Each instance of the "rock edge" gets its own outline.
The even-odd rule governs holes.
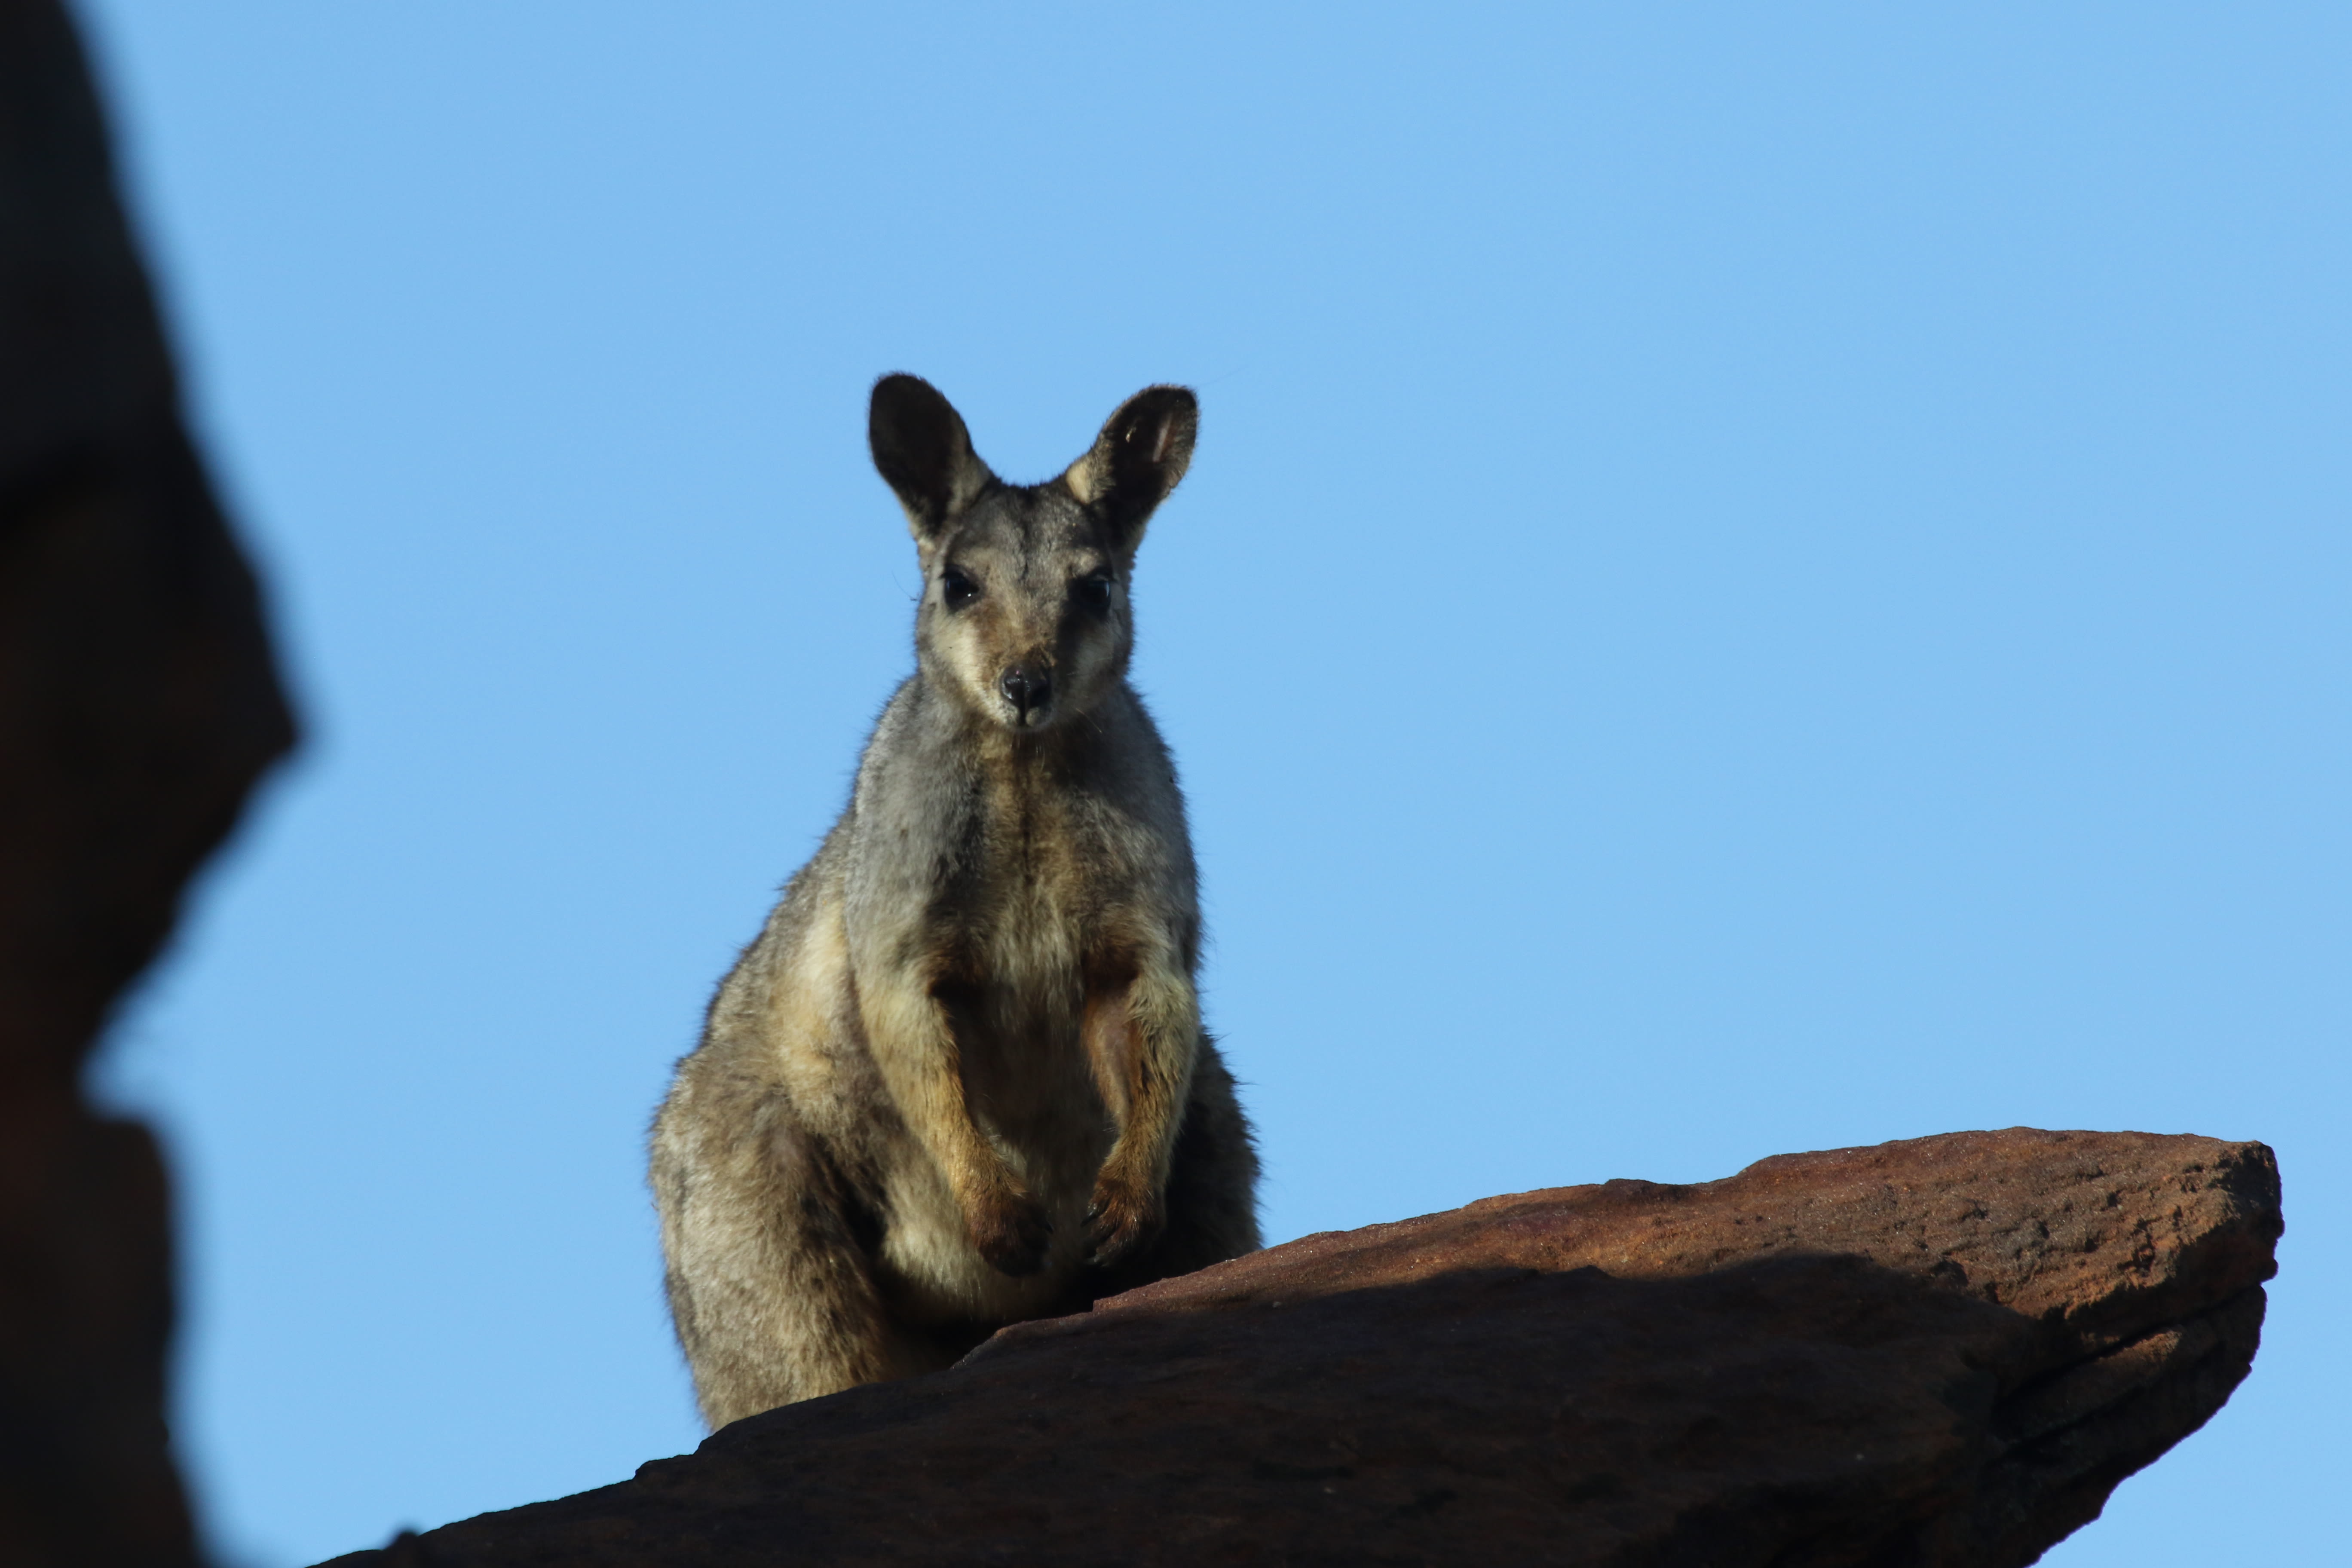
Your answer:
[[[1446,1214],[1307,1238],[1101,1302],[1089,1313],[1007,1328],[948,1373],[782,1408],[724,1428],[690,1457],[650,1462],[622,1485],[471,1520],[334,1561],[339,1567],[554,1563],[1385,1563],[2023,1564],[2096,1514],[2114,1486],[2209,1419],[2251,1367],[2281,1222],[2276,1163],[2267,1147],[2197,1137],[2009,1130],[1771,1158],[1722,1181],[1683,1186],[1624,1181],[1491,1198]]]

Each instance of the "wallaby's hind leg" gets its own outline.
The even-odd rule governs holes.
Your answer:
[[[1096,1278],[1091,1294],[1097,1298],[1198,1269],[1260,1248],[1255,1194],[1258,1164],[1251,1131],[1240,1109],[1233,1079],[1213,1039],[1202,1035],[1184,1116],[1177,1137],[1165,1197],[1165,1226],[1154,1242]]]
[[[653,1173],[667,1264],[667,1283],[674,1321],[694,1374],[698,1405],[711,1428],[779,1405],[947,1363],[894,1330],[875,1285],[868,1264],[877,1227],[837,1163],[798,1126],[787,1102],[772,1092],[728,1107],[738,1115],[687,1117],[667,1107],[656,1129]]]

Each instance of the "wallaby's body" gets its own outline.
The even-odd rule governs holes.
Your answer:
[[[947,1365],[995,1328],[1255,1249],[1256,1161],[1229,1074],[1201,1025],[1194,984],[1200,937],[1193,859],[1169,752],[1124,676],[1131,640],[1126,585],[1145,523],[1188,464],[1198,414],[1189,391],[1153,387],[1126,404],[1069,472],[1040,487],[1004,486],[979,460],[953,408],[925,382],[892,375],[876,385],[869,428],[876,463],[908,512],[924,573],[916,672],[890,700],[866,749],[850,805],[716,994],[700,1047],[683,1061],[655,1125],[651,1162],[675,1323],[712,1426],[782,1404]]]

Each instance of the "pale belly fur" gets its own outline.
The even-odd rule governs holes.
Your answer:
[[[974,1121],[1023,1185],[1045,1205],[1054,1228],[1044,1268],[1017,1279],[991,1267],[970,1240],[961,1210],[935,1159],[898,1118],[869,1151],[882,1184],[887,1216],[878,1261],[883,1281],[898,1310],[914,1321],[1020,1318],[1050,1309],[1084,1265],[1086,1218],[1096,1179],[1115,1133],[1086,1059],[1080,1031],[1083,997],[1077,931],[1056,910],[1031,906],[1024,920],[1004,923],[1024,933],[1021,941],[998,941],[985,958],[984,1024],[966,1062],[966,1092]],[[792,967],[799,985],[845,1002],[855,995],[837,903],[809,928],[810,940]],[[790,1072],[796,1100],[821,1087],[811,1077],[830,1078],[865,1054],[864,1032],[852,1005],[827,1008],[832,1040],[815,1055],[830,1070]]]

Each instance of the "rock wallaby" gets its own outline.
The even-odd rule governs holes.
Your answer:
[[[1171,757],[1126,676],[1131,643],[1129,574],[1148,520],[1187,469],[1198,423],[1192,392],[1155,385],[1121,405],[1087,452],[1058,478],[1034,487],[1002,483],[975,454],[958,412],[926,381],[898,374],[873,388],[871,455],[910,521],[924,580],[915,628],[917,668],[887,703],[866,747],[849,805],[716,994],[699,1047],[683,1060],[653,1129],[651,1166],[672,1312],[705,1417],[713,1427],[778,1405],[947,1366],[997,1328],[1255,1249],[1256,1157],[1230,1075],[1201,1022],[1194,981],[1201,941],[1194,863]]]

